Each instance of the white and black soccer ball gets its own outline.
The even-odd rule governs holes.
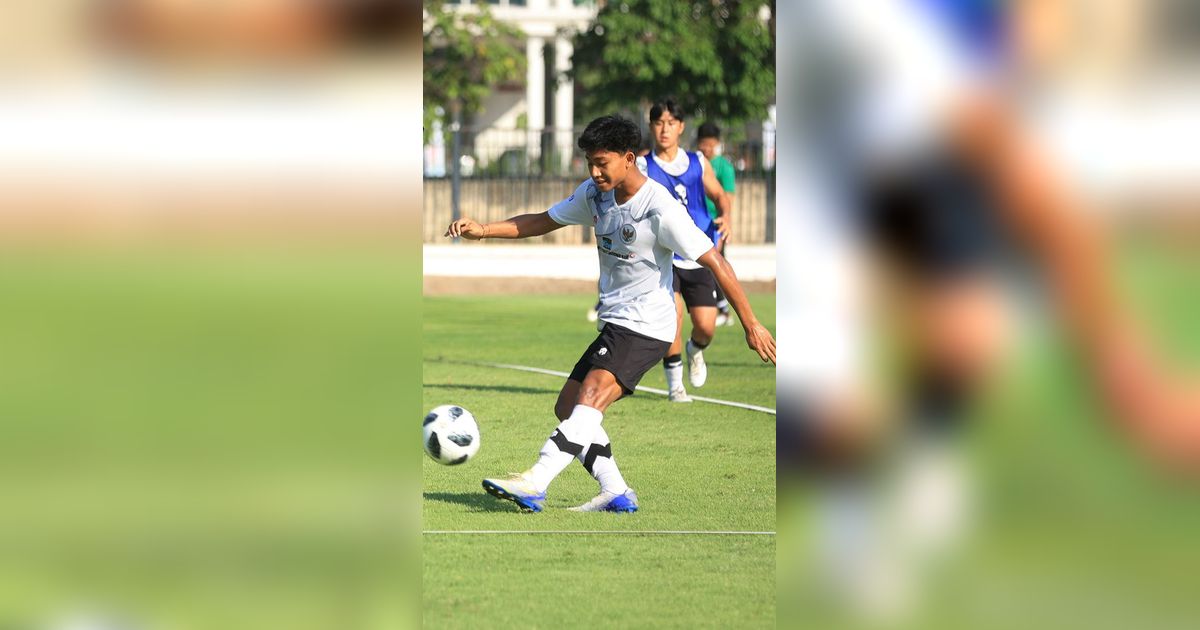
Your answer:
[[[478,426],[472,414],[461,406],[453,405],[443,405],[435,408],[426,415],[423,422],[424,450],[433,460],[444,465],[457,465],[466,462],[478,452],[480,445],[480,434]]]

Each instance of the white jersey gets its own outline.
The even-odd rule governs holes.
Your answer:
[[[672,285],[673,275],[671,262],[674,252],[693,260],[713,249],[712,242],[692,221],[685,208],[660,183],[648,178],[637,192],[624,204],[616,204],[614,191],[599,192],[591,179],[582,183],[572,195],[549,210],[549,216],[561,225],[593,225],[600,263],[600,290],[599,327],[611,323],[662,341],[672,342],[676,335],[676,316]]]
[[[677,147],[676,156],[672,161],[668,162],[661,159],[651,151],[650,155],[664,172],[676,177],[680,177],[687,171],[690,165],[689,152]],[[697,269],[702,267],[692,259],[682,260],[677,259],[673,261],[674,266],[684,269]],[[712,167],[702,154],[697,154],[700,163],[702,176]],[[646,157],[641,156],[636,159],[637,166],[642,175],[647,175]]]
[[[795,37],[780,38],[778,57],[797,60],[799,71],[780,74],[779,93],[800,96],[797,136],[779,137],[778,171],[790,174],[778,179],[778,199],[790,199],[789,211],[778,213],[778,233],[787,235],[789,247],[778,248],[779,378],[789,394],[819,406],[861,395],[870,372],[869,259],[856,217],[862,212],[857,185],[869,170],[905,163],[942,141],[939,137],[957,100],[975,90],[986,70],[963,51],[933,11],[934,2],[811,0],[780,7],[780,23],[790,23]],[[789,110],[797,102],[789,98]]]
[[[666,172],[677,177],[682,176],[687,170],[690,164],[689,152],[679,148],[676,153],[676,157],[670,162],[665,161],[657,157],[653,152],[650,154],[659,166]],[[646,174],[646,156],[639,156],[636,161],[637,166],[642,174]],[[700,162],[702,174],[708,171],[712,167],[707,159],[700,153]]]

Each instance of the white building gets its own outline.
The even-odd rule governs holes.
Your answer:
[[[489,9],[496,18],[513,24],[525,34],[527,68],[524,86],[496,85],[480,111],[468,124],[481,131],[475,138],[474,152],[483,167],[507,151],[524,149],[527,155],[540,155],[543,129],[552,132],[545,141],[558,155],[563,167],[573,153],[574,85],[564,74],[570,68],[573,35],[589,26],[598,12],[595,0],[488,0]],[[446,5],[464,13],[478,10],[472,0],[460,0]]]

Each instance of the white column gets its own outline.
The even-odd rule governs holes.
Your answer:
[[[558,80],[555,85],[554,100],[555,140],[562,163],[562,167],[566,168],[569,164],[573,145],[572,131],[573,123],[573,81],[562,76],[569,69],[573,48],[572,43],[566,37],[558,36],[555,41],[555,55],[554,72]]]
[[[545,42],[542,37],[528,37],[526,45],[527,63],[526,86],[527,138],[527,151],[530,156],[539,154],[539,135],[545,125],[545,72],[543,50]]]

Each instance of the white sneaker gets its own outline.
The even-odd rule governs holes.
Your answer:
[[[544,508],[545,492],[539,492],[529,480],[526,473],[511,473],[507,476],[502,478],[491,478],[482,480],[482,487],[490,494],[498,498],[514,502],[523,512],[541,512]]]
[[[703,357],[703,351],[694,347],[690,338],[686,344],[686,355],[689,368],[689,380],[692,386],[697,388],[701,387],[705,384],[707,376],[707,369],[705,361]]]
[[[719,311],[716,317],[715,322],[715,326],[719,327],[723,326],[728,325],[730,319],[728,313],[723,311]]]
[[[598,512],[602,511],[613,512],[634,512],[638,511],[637,495],[630,487],[624,493],[620,494],[602,490],[598,496],[579,506],[568,508],[569,511],[582,512]]]
[[[668,396],[670,402],[689,403],[693,401],[682,386],[679,386],[669,391]]]

